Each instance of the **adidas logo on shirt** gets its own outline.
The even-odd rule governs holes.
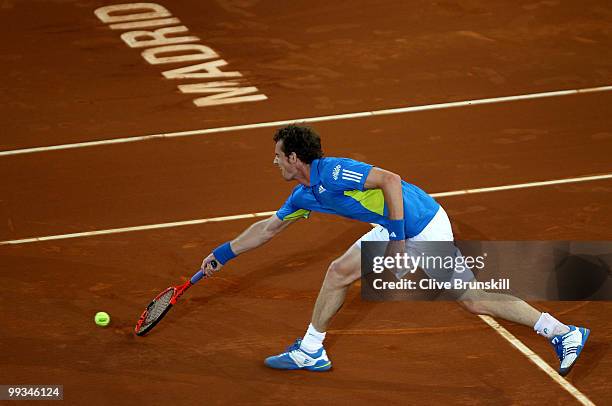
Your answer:
[[[326,191],[326,189],[321,185],[320,185],[318,190],[319,194],[320,194]]]
[[[396,232],[392,232],[390,235],[390,237],[392,237],[396,238],[398,236],[394,233]]]
[[[340,172],[341,167],[342,166],[338,165],[334,167],[332,174],[334,180],[337,180]]]

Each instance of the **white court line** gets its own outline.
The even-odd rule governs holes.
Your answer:
[[[200,224],[212,222],[220,222],[252,218],[267,217],[275,214],[275,210],[266,212],[261,212],[227,216],[181,221],[128,227],[84,232],[28,238],[16,240],[0,241],[0,245],[12,245],[46,241],[94,236],[99,235],[113,234],[156,229],[168,228]],[[430,195],[434,197],[443,197],[491,192],[517,189],[521,189],[554,185],[592,181],[608,179],[612,179],[612,174],[598,175],[536,182],[472,189],[435,193]]]
[[[489,316],[479,315],[480,318],[523,354],[532,362],[536,365],[571,395],[581,404],[587,406],[595,406],[593,402],[563,377],[561,376],[540,357],[502,326]]]
[[[76,143],[48,146],[21,149],[0,151],[0,157],[5,156],[79,148],[144,141],[158,139],[202,135],[259,128],[276,127],[298,122],[303,123],[312,123],[325,121],[338,120],[413,112],[497,103],[580,94],[611,91],[612,85],[599,87],[556,91],[509,96],[462,101],[387,109],[325,116],[302,118],[223,127],[147,135]]]
[[[587,176],[581,177],[544,181],[500,186],[483,188],[444,192],[432,194],[433,197],[446,197],[460,195],[491,192],[538,187],[571,183],[585,182],[612,178],[612,174],[603,174],[601,175]]]

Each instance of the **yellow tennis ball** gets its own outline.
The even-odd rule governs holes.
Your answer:
[[[98,312],[97,314],[96,312],[94,319],[95,323],[99,326],[107,326],[110,322],[110,316],[108,313],[104,312]]]

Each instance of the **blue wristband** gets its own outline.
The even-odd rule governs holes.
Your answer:
[[[213,250],[213,254],[218,261],[223,265],[229,261],[237,256],[232,250],[231,247],[230,242],[227,242]]]
[[[389,233],[389,239],[392,241],[405,240],[404,219],[398,220],[389,220],[388,223],[387,229]]]

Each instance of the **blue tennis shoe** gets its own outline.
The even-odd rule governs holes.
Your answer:
[[[568,326],[570,329],[569,333],[555,336],[550,340],[555,350],[560,361],[559,375],[565,376],[569,373],[579,356],[590,334],[590,330],[582,327]]]
[[[302,369],[312,371],[321,372],[330,370],[332,366],[331,362],[328,358],[325,350],[322,346],[317,352],[311,353],[307,352],[300,348],[301,339],[297,339],[294,344],[287,348],[286,352],[266,358],[264,362],[266,366],[274,369],[289,370],[297,370]]]

